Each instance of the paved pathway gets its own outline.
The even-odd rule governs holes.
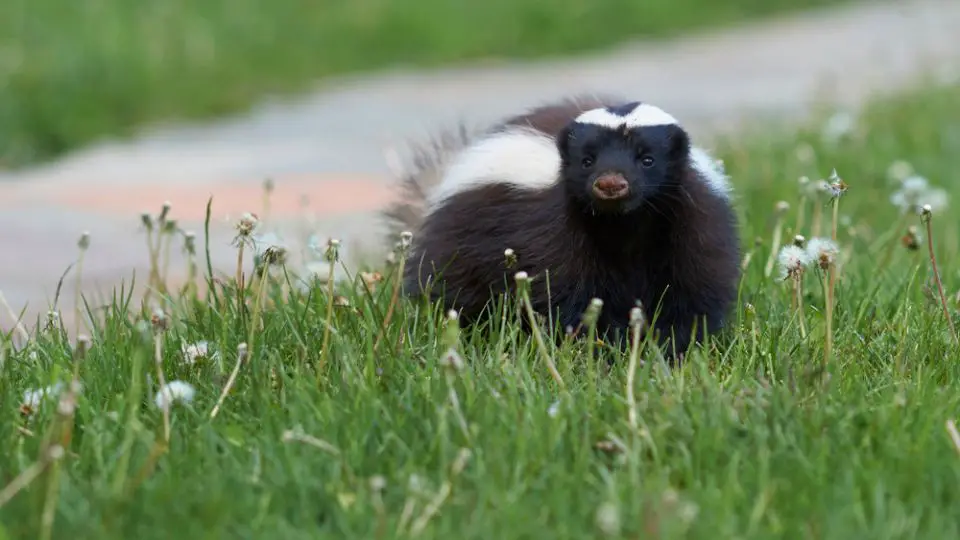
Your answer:
[[[387,147],[403,152],[403,143],[457,120],[484,122],[568,92],[613,91],[662,105],[702,135],[738,126],[741,120],[773,114],[790,117],[801,115],[826,82],[834,101],[855,105],[874,91],[889,91],[909,84],[929,68],[960,67],[960,0],[900,0],[865,3],[665,42],[632,44],[599,54],[539,62],[501,63],[422,73],[397,72],[335,81],[296,101],[267,103],[240,117],[197,127],[177,126],[153,130],[133,141],[103,143],[49,164],[13,173],[0,173],[0,289],[17,311],[26,306],[31,318],[45,311],[61,272],[76,258],[76,240],[85,229],[91,233],[91,245],[85,266],[85,290],[107,290],[136,271],[140,283],[146,278],[146,249],[138,224],[141,211],[157,211],[164,200],[172,201],[173,216],[202,236],[202,218],[207,197],[214,195],[211,245],[215,267],[230,271],[236,257],[230,245],[231,221],[244,211],[259,211],[262,180],[269,175],[277,181],[272,213],[288,217],[277,225],[291,227],[301,218],[301,195],[307,195],[317,234],[341,237],[351,247],[379,239],[376,211],[391,198]],[[67,310],[72,306],[72,279],[64,289]],[[0,328],[10,328],[10,316],[0,312]],[[182,267],[177,256],[172,267]]]

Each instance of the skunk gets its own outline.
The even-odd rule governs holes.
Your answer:
[[[445,310],[456,309],[466,325],[481,320],[495,297],[513,291],[515,273],[522,271],[533,277],[530,288],[532,306],[539,315],[551,316],[565,328],[578,327],[593,297],[604,301],[597,325],[600,335],[623,344],[632,308],[640,304],[649,327],[671,356],[685,352],[691,343],[721,329],[736,297],[739,276],[740,244],[737,220],[731,204],[732,189],[721,167],[702,149],[693,145],[688,133],[672,115],[649,103],[601,98],[570,98],[535,107],[482,131],[471,133],[465,128],[443,134],[415,155],[413,169],[401,179],[402,197],[384,212],[395,234],[409,230],[413,235],[402,280],[405,293],[442,301]],[[508,265],[504,254],[509,248],[515,255],[514,265]]]

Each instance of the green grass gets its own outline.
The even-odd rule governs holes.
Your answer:
[[[54,157],[103,137],[128,136],[145,125],[168,120],[205,118],[243,109],[267,95],[299,92],[323,77],[398,65],[426,66],[487,57],[528,57],[576,52],[610,45],[630,37],[660,37],[695,28],[725,24],[778,12],[837,3],[845,0],[501,0],[479,2],[460,0],[348,0],[259,2],[252,0],[167,1],[101,0],[65,3],[58,0],[11,0],[0,9],[0,167],[16,167]]]
[[[306,297],[271,286],[250,354],[215,420],[209,416],[234,365],[238,343],[250,341],[251,313],[238,314],[230,284],[198,302],[181,295],[167,310],[171,327],[161,335],[164,376],[196,385],[196,400],[172,409],[170,446],[150,468],[150,453],[163,438],[163,416],[148,397],[158,389],[149,319],[121,315],[128,303],[120,292],[105,320],[90,331],[93,346],[79,366],[83,389],[59,475],[41,474],[0,508],[0,538],[37,538],[46,504],[53,510],[52,537],[61,538],[318,538],[387,538],[412,536],[397,530],[407,506],[415,523],[448,482],[450,489],[419,538],[593,538],[605,527],[613,538],[954,538],[960,531],[956,491],[960,481],[960,457],[944,425],[960,415],[960,350],[950,338],[941,308],[923,292],[930,265],[925,248],[911,252],[897,244],[888,269],[878,269],[886,241],[901,236],[886,169],[902,158],[958,199],[954,158],[960,151],[960,110],[953,89],[927,90],[872,105],[852,135],[836,144],[820,143],[816,129],[722,147],[727,169],[735,179],[746,247],[763,238],[748,264],[730,329],[673,371],[661,370],[652,349],[644,349],[635,382],[637,431],[628,424],[627,358],[618,358],[609,374],[588,361],[581,343],[552,352],[569,392],[558,391],[532,341],[519,331],[513,309],[487,340],[466,328],[454,337],[466,367],[454,372],[440,362],[451,338],[436,312],[401,301],[377,352],[372,351],[390,301],[390,274],[369,297],[343,285],[352,306],[334,309],[329,356],[319,373],[328,303],[324,287],[315,285]],[[763,276],[776,200],[789,201],[788,224],[796,223],[798,176],[825,177],[834,166],[850,187],[840,201],[841,270],[836,289],[834,352],[826,387],[816,375],[824,347],[824,296],[812,269],[805,277],[806,339],[801,338],[787,284]],[[56,399],[47,399],[25,420],[18,410],[24,391],[67,379],[74,365],[68,340],[50,329],[16,352],[5,339],[0,399],[0,490],[37,460],[46,438],[57,433]],[[960,249],[955,209],[946,208],[933,217],[935,247],[947,295],[957,292]],[[221,357],[184,365],[180,347],[204,339]],[[337,452],[282,437],[294,428],[328,442]],[[799,144],[810,144],[818,160],[814,166],[796,159]],[[450,473],[461,449],[471,451],[459,476]],[[809,204],[802,233],[811,238]],[[370,487],[375,476],[384,486],[381,494]],[[830,235],[829,210],[821,234]]]

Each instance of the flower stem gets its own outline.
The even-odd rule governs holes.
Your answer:
[[[942,308],[950,329],[951,335],[956,344],[960,347],[960,337],[957,333],[949,311],[936,261],[935,253],[933,243],[932,218],[928,216],[923,219],[925,222],[927,233],[928,247],[931,264],[937,286]]]

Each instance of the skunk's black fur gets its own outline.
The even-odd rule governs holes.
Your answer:
[[[678,126],[644,127],[631,133],[571,123],[583,111],[624,103],[613,99],[575,98],[531,110],[493,127],[492,131],[525,124],[556,139],[563,169],[555,185],[538,191],[515,190],[503,184],[489,184],[458,193],[426,218],[424,198],[439,180],[448,157],[472,142],[466,130],[445,137],[418,155],[413,172],[403,180],[406,197],[385,213],[394,223],[394,234],[404,229],[413,232],[413,245],[407,259],[404,287],[407,294],[417,295],[428,291],[434,301],[442,296],[445,309],[459,309],[462,322],[477,322],[492,299],[515,286],[514,273],[524,271],[534,278],[531,289],[534,309],[544,316],[551,307],[561,328],[576,327],[594,296],[604,301],[598,329],[610,338],[621,339],[637,300],[641,301],[647,318],[671,353],[683,353],[691,342],[721,329],[738,291],[740,248],[736,220],[728,200],[712,191],[690,162],[688,134]],[[632,193],[626,201],[604,205],[590,194],[589,186],[602,164],[623,172]],[[504,255],[506,247],[515,250],[519,264],[508,270]],[[587,152],[594,158],[590,167],[580,164]],[[637,150],[655,160],[638,160]],[[547,298],[547,269],[551,298]]]

